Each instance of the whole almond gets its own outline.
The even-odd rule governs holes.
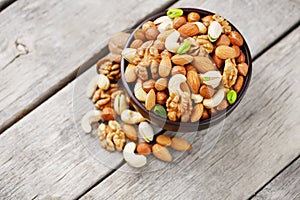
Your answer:
[[[152,151],[154,156],[159,159],[166,162],[170,162],[172,161],[172,157],[169,151],[166,147],[162,146],[159,144],[154,144],[152,147]]]
[[[243,44],[243,37],[236,31],[231,31],[229,35],[228,36],[230,40],[231,44],[239,46],[242,46]]]
[[[171,139],[168,135],[162,134],[163,135],[159,135],[156,139],[156,142],[161,145],[164,146],[170,146],[171,144]]]
[[[143,42],[142,40],[138,39],[135,40],[131,43],[130,48],[135,48],[136,49],[142,46]]]
[[[208,72],[209,71],[214,71],[216,68],[214,64],[210,58],[203,56],[205,57],[199,56],[195,56],[197,57],[194,57],[192,64],[199,72],[204,73]]]
[[[248,68],[249,68],[247,64],[245,63],[241,63],[237,65],[237,67],[239,74],[244,75],[242,76],[246,76],[248,72]]]
[[[202,119],[204,120],[209,118],[209,115],[207,110],[205,109],[204,108],[201,118]]]
[[[185,66],[186,70],[187,71],[188,71],[192,70],[197,72],[197,69],[191,64],[189,64]]]
[[[244,77],[243,76],[239,76],[237,79],[237,80],[233,88],[238,94],[242,88],[242,87],[244,83]]]
[[[228,100],[223,99],[221,103],[218,105],[216,109],[219,111],[222,111],[226,109],[229,105],[230,104],[226,101]]]
[[[149,155],[151,152],[151,146],[146,142],[142,142],[138,144],[136,149],[138,153],[138,154],[143,155]]]
[[[193,60],[193,56],[185,54],[181,55],[177,54],[177,55],[172,56],[171,60],[174,64],[179,65],[185,65],[191,63]]]
[[[220,58],[225,60],[229,58],[235,58],[236,54],[236,50],[233,48],[228,46],[220,45],[222,46],[218,46],[215,51],[216,56],[218,56]]]
[[[203,104],[196,104],[193,109],[192,112],[191,118],[191,122],[195,122],[199,121],[203,113],[204,108]]]
[[[226,60],[221,59],[214,54],[213,53],[212,59],[213,57],[213,60],[218,68],[220,68],[224,65],[225,61]]]
[[[168,85],[168,79],[166,78],[160,78],[156,81],[155,85],[155,89],[158,91],[162,91],[166,89]]]
[[[137,141],[137,139],[138,135],[136,130],[133,126],[128,124],[124,124],[123,126],[123,130],[127,138],[133,141]]]
[[[144,90],[145,91],[148,93],[151,89],[154,89],[156,81],[154,79],[150,79],[150,80],[143,82],[142,87]]]
[[[192,148],[191,144],[189,142],[182,138],[178,137],[174,137],[173,139],[172,137],[172,141],[171,146],[174,150],[183,151],[191,150]]]
[[[148,93],[146,97],[145,104],[145,106],[147,110],[151,110],[155,105],[156,101],[156,95],[154,89],[151,89]]]
[[[172,64],[170,58],[168,56],[164,55],[163,57],[162,55],[162,58],[158,68],[159,74],[162,77],[167,77],[169,75],[172,68]]]
[[[220,45],[229,46],[230,44],[230,40],[228,36],[224,34],[222,34],[218,40],[216,42],[216,46],[222,46]]]
[[[245,56],[245,54],[241,51],[240,55],[237,59],[237,63],[244,63],[246,59]]]
[[[235,58],[238,58],[240,56],[241,52],[240,48],[238,46],[234,45],[231,47],[234,48],[236,50],[236,54]]]
[[[173,23],[173,28],[176,29],[177,29],[183,25],[186,24],[186,18],[182,16],[174,18]]]
[[[183,25],[178,29],[178,32],[182,35],[180,36],[187,37],[191,37],[197,35],[199,32],[199,30],[196,24],[188,23],[187,23]]]
[[[171,75],[174,76],[176,74],[181,74],[186,75],[186,71],[185,67],[181,66],[174,66],[171,71]]]
[[[135,68],[137,66],[130,64],[129,63],[127,67],[126,67],[124,75],[127,82],[133,82],[135,81],[137,77],[136,75]]]
[[[193,71],[188,71],[187,74],[187,81],[191,88],[193,93],[196,94],[199,92],[200,84],[201,80],[200,82],[200,78],[197,72]]]
[[[208,99],[212,98],[215,92],[212,86],[204,85],[202,85],[200,89],[200,94],[203,98]]]

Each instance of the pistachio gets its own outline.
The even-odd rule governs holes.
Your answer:
[[[167,12],[167,16],[171,18],[179,17],[183,15],[183,10],[181,9],[175,8],[173,9],[169,9]]]
[[[121,115],[122,112],[128,108],[128,106],[125,95],[123,94],[119,94],[115,97],[114,104],[114,108],[117,114],[120,115]]]
[[[208,33],[209,39],[211,42],[215,42],[220,36],[222,32],[222,26],[216,21],[212,21],[214,22],[211,22],[208,29]]]
[[[154,136],[154,132],[152,128],[149,124],[150,123],[145,122],[141,122],[139,125],[139,133],[143,139],[147,142],[151,142],[152,141]]]
[[[153,110],[154,113],[159,116],[166,119],[167,117],[167,113],[164,107],[160,105],[156,105]]]
[[[184,54],[185,53],[190,49],[191,45],[190,41],[185,41],[179,48],[177,51],[177,54]]]
[[[234,104],[237,98],[237,94],[236,91],[232,90],[230,90],[227,94],[227,99],[230,105]]]
[[[204,84],[212,86],[214,88],[218,87],[222,79],[222,75],[221,74],[219,71],[210,71],[200,75],[201,78]]]

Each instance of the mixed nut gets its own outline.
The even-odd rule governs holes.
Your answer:
[[[86,113],[82,118],[81,125],[84,132],[89,133],[92,131],[92,123],[96,122],[100,123],[97,129],[99,142],[102,147],[108,151],[112,152],[116,151],[123,152],[124,159],[131,167],[143,167],[147,162],[147,156],[152,153],[157,158],[166,162],[171,162],[173,159],[171,154],[167,147],[170,146],[175,150],[184,151],[191,149],[191,145],[185,140],[172,139],[166,135],[161,135],[155,138],[154,131],[152,127],[139,112],[135,111],[124,92],[121,85],[118,81],[121,77],[120,67],[121,53],[129,36],[127,33],[117,33],[111,37],[109,44],[110,54],[109,54],[97,62],[97,70],[98,74],[91,80],[87,87],[86,92],[87,97],[91,99],[95,106],[96,110],[92,110]],[[146,100],[156,95],[154,89],[144,90],[140,90],[141,87],[150,88],[157,83],[157,88],[164,90],[162,86],[164,79],[159,82],[139,82],[135,92],[142,99],[144,98],[147,107],[153,107],[153,102]],[[167,100],[167,96],[162,96],[156,101],[162,102]],[[160,110],[156,110],[162,116],[167,113],[160,113]],[[141,70],[138,75],[145,73]],[[134,45],[139,45],[137,40]]]
[[[248,72],[248,66],[246,63],[244,52],[240,48],[244,43],[244,39],[238,32],[233,30],[230,24],[224,18],[217,15],[213,15],[201,16],[195,12],[186,13],[180,9],[171,9],[163,16],[151,21],[144,23],[141,28],[134,32],[134,40],[130,43],[130,48],[126,48],[122,51],[122,55],[128,62],[125,71],[125,79],[132,88],[135,96],[140,102],[142,102],[147,110],[161,117],[172,121],[191,122],[207,119],[217,114],[236,102],[238,95],[242,88]],[[156,145],[154,149],[159,149]]]

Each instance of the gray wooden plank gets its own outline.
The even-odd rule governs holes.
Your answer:
[[[253,198],[253,200],[274,200],[278,199],[285,200],[295,200],[300,199],[300,159],[297,159],[293,164],[286,169],[277,177]]]
[[[265,184],[290,162],[300,154],[300,137],[299,133],[300,127],[299,113],[300,109],[300,95],[298,87],[299,83],[300,69],[296,67],[300,60],[299,56],[300,50],[300,26],[283,40],[254,62],[253,80],[246,96],[237,109],[225,122],[224,130],[219,141],[213,149],[203,158],[201,151],[202,140],[195,140],[192,151],[189,155],[183,156],[178,161],[155,172],[147,173],[129,168],[126,164],[99,184],[82,198],[84,199],[96,199],[100,198],[107,199],[220,199],[247,199]]]
[[[118,0],[106,1],[82,0],[84,1],[58,0],[49,1],[47,0],[34,1],[26,0],[19,0],[0,13],[0,24],[1,28],[0,37],[0,71],[1,83],[0,88],[1,92],[0,99],[0,132],[19,118],[23,116],[40,104],[46,98],[67,83],[73,78],[79,66],[85,66],[87,61],[97,54],[107,44],[107,40],[110,35],[130,27],[137,23],[141,18],[173,1],[146,0],[148,1],[137,0],[119,1]]]

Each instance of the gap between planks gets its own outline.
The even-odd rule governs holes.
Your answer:
[[[283,33],[269,45],[263,49],[259,52],[253,58],[253,62],[270,50],[270,49],[282,40],[288,35],[292,33],[294,30],[298,28],[300,24],[300,20],[295,24],[293,25],[287,30]],[[77,200],[84,196],[86,194],[103,181],[107,178],[113,174],[121,167],[125,164],[126,164],[124,161],[121,163],[113,170],[94,184],[83,193],[81,194],[76,198],[75,199]],[[294,160],[289,163],[281,170],[276,174],[262,187],[249,197],[249,200],[259,193],[262,190],[279,175],[284,171],[300,157],[298,155]]]
[[[66,86],[73,81],[79,76],[93,66],[99,59],[103,57],[110,52],[108,50],[108,45],[106,45],[100,52],[95,54],[76,69],[68,75],[60,82],[51,87],[44,96],[42,96],[35,102],[24,111],[8,123],[1,128],[0,129],[0,135],[5,131],[24,117],[30,113],[40,105],[42,104]],[[128,29],[133,29],[136,27],[145,20],[154,14],[165,10],[178,1],[176,0],[171,0],[169,3],[165,4],[160,8],[159,8],[145,16],[132,26],[127,28]],[[10,1],[10,4],[5,7],[5,8],[18,0],[7,0],[5,5],[9,3]],[[1,0],[0,1],[0,13],[1,11]]]

